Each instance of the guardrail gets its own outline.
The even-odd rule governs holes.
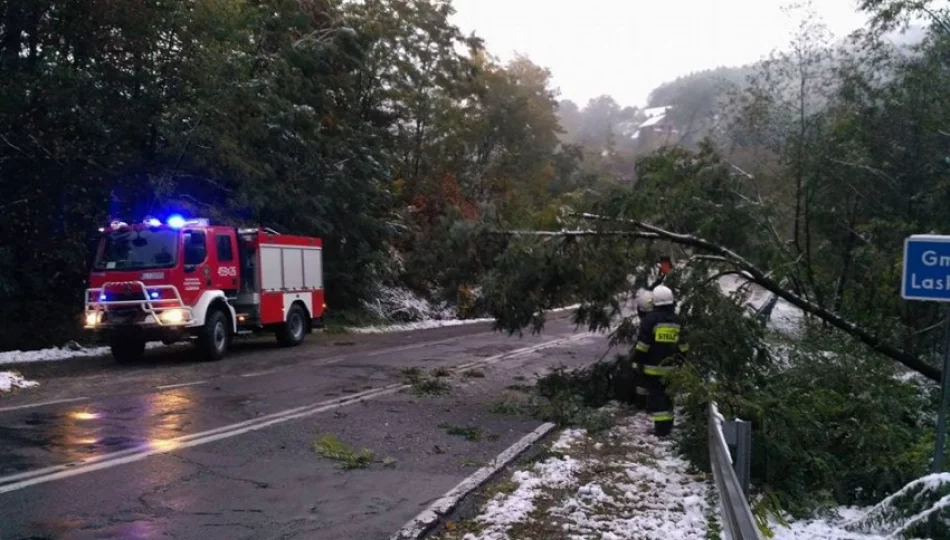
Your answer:
[[[720,496],[720,511],[726,540],[763,540],[755,523],[748,500],[751,460],[751,425],[747,422],[739,420],[725,420],[714,403],[710,403],[708,410],[708,420],[710,463],[717,489]],[[730,444],[736,448],[735,459],[730,449]]]

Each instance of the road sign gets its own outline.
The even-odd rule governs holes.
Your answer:
[[[926,235],[914,235],[905,239],[902,282],[902,297],[909,300],[922,300],[927,301],[950,302],[950,236]]]
[[[905,239],[902,280],[902,297],[909,300],[918,300],[944,302],[950,302],[950,236],[930,235],[913,235]],[[941,401],[938,413],[935,454],[931,472],[938,473],[943,472],[947,412],[950,405],[950,307],[948,307],[944,322],[943,363],[941,386]]]

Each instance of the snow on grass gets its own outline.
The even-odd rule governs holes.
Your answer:
[[[361,327],[347,327],[348,332],[360,334],[375,334],[414,331],[437,328],[475,324],[493,322],[495,319],[487,318],[479,319],[456,319],[438,320],[432,319],[408,323],[381,325]]]
[[[25,379],[18,373],[11,371],[0,371],[0,393],[10,392],[14,388],[28,388],[38,386],[38,382]]]
[[[347,332],[359,334],[376,334],[402,332],[414,331],[438,328],[487,323],[492,323],[496,319],[490,318],[456,319],[456,318],[437,319],[430,318],[412,322],[377,325],[358,327],[346,327]],[[570,306],[546,311],[546,313],[558,313],[578,308],[580,304]]]
[[[0,365],[68,360],[76,358],[105,356],[110,354],[110,349],[106,347],[97,347],[85,348],[74,342],[71,342],[64,346],[37,350],[24,351],[18,350],[0,352]],[[147,344],[147,348],[156,348],[165,346],[160,342],[152,342]]]
[[[790,523],[788,527],[777,524],[770,526],[776,534],[773,540],[807,540],[818,539],[841,540],[891,540],[905,538],[919,538],[929,535],[931,531],[944,533],[938,538],[944,538],[950,524],[950,473],[940,473],[926,476],[913,481],[871,508],[839,508],[831,518],[798,521]]]
[[[769,526],[775,534],[771,540],[878,540],[893,539],[891,535],[883,536],[871,533],[854,532],[846,528],[850,522],[864,513],[867,509],[861,509],[842,507],[837,510],[835,516],[825,519],[806,520],[791,522],[787,527],[780,524],[773,523]]]
[[[644,415],[620,417],[615,426],[606,432],[592,435],[581,429],[566,429],[551,447],[547,459],[515,472],[509,480],[516,488],[497,494],[485,503],[477,517],[442,535],[444,539],[485,540],[504,540],[526,538],[683,540],[705,538],[707,529],[708,483],[689,474],[689,464],[677,455],[672,441],[659,439],[652,435],[652,422]]]

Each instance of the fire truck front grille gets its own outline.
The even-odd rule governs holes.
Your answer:
[[[136,304],[116,306],[107,305],[105,320],[114,324],[130,324],[143,321],[147,315],[143,309],[141,304]],[[143,301],[145,300],[141,292],[123,292],[119,293],[108,293],[108,302]]]
[[[135,307],[124,307],[122,308],[113,308],[108,310],[105,314],[105,321],[116,324],[134,323],[143,321],[147,315],[141,308]]]
[[[122,293],[112,293],[108,294],[108,301],[113,301],[117,302],[126,301],[144,301],[145,299],[143,293],[139,292],[134,292],[130,293],[124,292]]]

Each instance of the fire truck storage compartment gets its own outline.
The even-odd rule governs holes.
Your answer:
[[[260,251],[262,291],[282,291],[322,289],[322,272],[321,249],[292,246],[260,245]]]

